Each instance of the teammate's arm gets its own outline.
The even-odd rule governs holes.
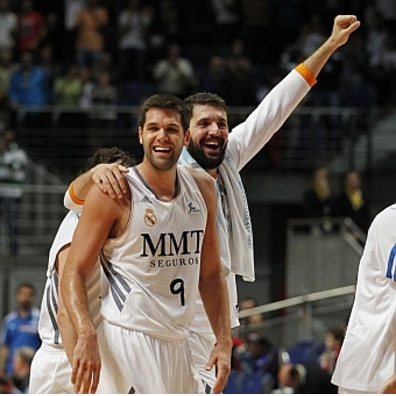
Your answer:
[[[64,204],[66,208],[76,211],[82,211],[77,209],[84,204],[85,197],[92,186],[96,184],[101,191],[114,199],[117,197],[120,199],[128,192],[128,186],[124,174],[128,172],[128,168],[122,165],[115,163],[110,164],[99,164],[91,169],[75,178],[70,185],[64,197]]]
[[[69,253],[66,261],[67,271],[63,271],[60,287],[64,304],[77,335],[77,344],[73,351],[72,370],[72,381],[77,393],[95,393],[98,386],[101,364],[98,346],[97,334],[88,310],[85,282],[96,264],[100,251],[106,240],[111,234],[120,212],[119,207],[119,200],[114,200],[94,186],[90,190],[85,199],[84,209],[74,234]]]
[[[207,225],[205,231],[201,257],[201,267],[199,285],[199,289],[207,315],[209,319],[216,338],[216,343],[208,360],[206,369],[211,370],[214,365],[217,366],[217,376],[216,381],[212,389],[212,393],[221,393],[226,385],[230,371],[232,343],[228,291],[220,260],[218,237],[216,222],[216,216],[217,204],[213,179],[208,174],[191,170],[204,196],[208,211]]]
[[[69,360],[70,364],[72,364],[73,351],[75,346],[77,342],[77,335],[71,322],[70,318],[64,305],[63,300],[62,294],[63,293],[59,292],[58,299],[58,310],[57,317],[59,328],[62,338],[62,340],[66,354]],[[59,286],[62,282],[62,278],[66,260],[70,249],[70,244],[61,249],[57,256],[56,265],[59,278]]]

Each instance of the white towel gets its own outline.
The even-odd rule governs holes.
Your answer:
[[[255,278],[252,227],[245,190],[237,168],[232,159],[226,154],[224,160],[218,169],[221,178],[224,186],[228,204],[228,208],[223,208],[222,201],[221,192],[219,188],[219,183],[216,183],[217,199],[218,203],[217,216],[217,224],[219,237],[220,253],[221,261],[227,275],[230,272],[243,277],[243,281],[254,282]],[[188,152],[185,147],[179,160],[180,165],[187,165],[197,169],[204,171]],[[229,210],[229,220],[227,220],[224,214],[224,210]]]

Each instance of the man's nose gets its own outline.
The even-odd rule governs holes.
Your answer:
[[[211,124],[208,129],[210,134],[213,135],[218,135],[220,132],[218,125],[216,122],[215,122],[211,123]]]

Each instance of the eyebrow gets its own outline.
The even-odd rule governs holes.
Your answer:
[[[166,124],[166,128],[171,127],[182,127],[181,123],[174,122],[170,122],[172,123]],[[147,128],[148,127],[153,126],[157,126],[160,124],[157,122],[150,122],[145,124]]]

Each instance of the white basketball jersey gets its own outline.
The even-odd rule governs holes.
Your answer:
[[[76,212],[69,211],[60,225],[50,250],[47,271],[47,277],[42,300],[40,313],[39,326],[39,333],[43,342],[56,348],[63,348],[57,320],[58,304],[58,283],[59,277],[55,266],[58,253],[62,248],[71,243],[75,229],[78,223],[79,216]],[[88,305],[94,325],[97,327],[101,320],[100,309],[100,267],[98,264],[87,282]]]
[[[111,323],[128,329],[140,331],[155,337],[170,340],[181,339],[188,336],[188,329],[194,315],[198,293],[201,251],[207,217],[207,211],[204,199],[194,179],[185,167],[177,166],[178,187],[177,196],[170,202],[165,202],[158,199],[142,178],[136,168],[131,168],[127,176],[131,192],[131,211],[129,223],[120,237],[108,239],[102,251],[101,260],[102,266],[109,283],[108,293],[102,296],[102,316]]]
[[[332,378],[332,382],[340,387],[351,389],[365,393],[378,393],[385,382],[395,373],[396,367],[395,341],[396,335],[396,229],[396,205],[392,204],[376,215],[369,229],[366,242],[359,266],[356,292],[354,301],[347,327],[346,333]]]

